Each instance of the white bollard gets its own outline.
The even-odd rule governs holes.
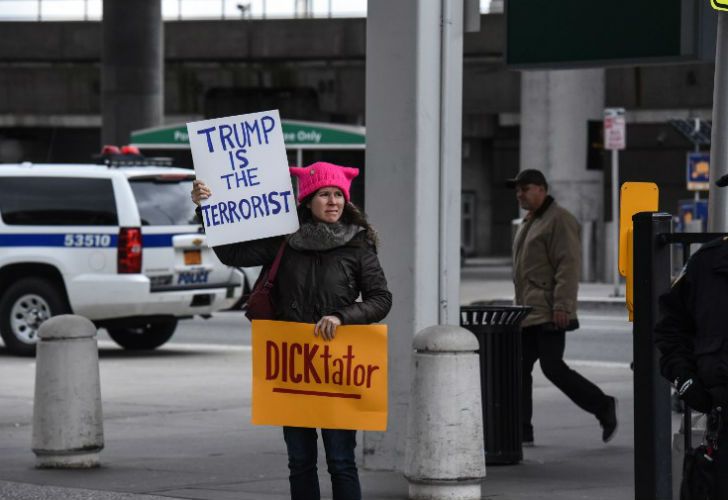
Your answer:
[[[39,329],[36,356],[36,370],[32,448],[36,456],[36,468],[90,468],[99,466],[99,452],[104,446],[97,342],[95,337],[97,330],[93,323],[84,317],[73,315],[60,315],[52,318],[43,323]]]
[[[481,500],[481,482],[485,475],[485,467],[478,345],[477,339],[471,332],[456,326],[441,325],[427,328],[417,333],[414,339],[414,371],[409,409],[405,464],[405,476],[409,482],[409,498],[419,500]]]

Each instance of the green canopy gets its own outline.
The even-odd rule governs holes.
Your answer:
[[[365,127],[314,122],[286,120],[282,120],[282,126],[285,144],[287,149],[365,149]],[[131,132],[131,144],[140,148],[171,149],[186,149],[190,147],[186,124],[176,124],[167,126],[139,130]]]

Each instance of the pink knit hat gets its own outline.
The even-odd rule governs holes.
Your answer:
[[[299,203],[309,195],[324,187],[337,187],[342,191],[347,202],[351,199],[349,191],[351,182],[359,173],[359,169],[350,167],[346,167],[324,162],[316,162],[306,167],[289,167],[290,173],[298,178],[298,199]]]

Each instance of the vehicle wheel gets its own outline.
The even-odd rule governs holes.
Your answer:
[[[111,327],[107,328],[109,336],[118,344],[125,349],[134,350],[149,350],[157,348],[167,342],[172,336],[176,329],[178,323],[177,319],[172,319],[167,321],[150,322],[134,327],[115,328]]]
[[[46,279],[38,278],[25,278],[11,285],[0,299],[0,333],[7,349],[13,354],[27,356],[34,356],[38,329],[43,322],[53,316],[69,313],[70,310],[62,294],[55,285]]]

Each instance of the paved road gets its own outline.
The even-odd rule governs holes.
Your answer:
[[[586,312],[580,316],[581,328],[577,331],[568,333],[567,340],[566,359],[590,363],[617,363],[627,365],[632,361],[632,325],[627,320],[624,314],[606,311]],[[220,348],[250,346],[250,324],[241,312],[219,312],[207,321],[199,318],[180,322],[178,330],[170,341],[172,344],[185,345],[192,349],[199,344],[220,346]],[[99,340],[110,340],[103,329],[99,335]]]

